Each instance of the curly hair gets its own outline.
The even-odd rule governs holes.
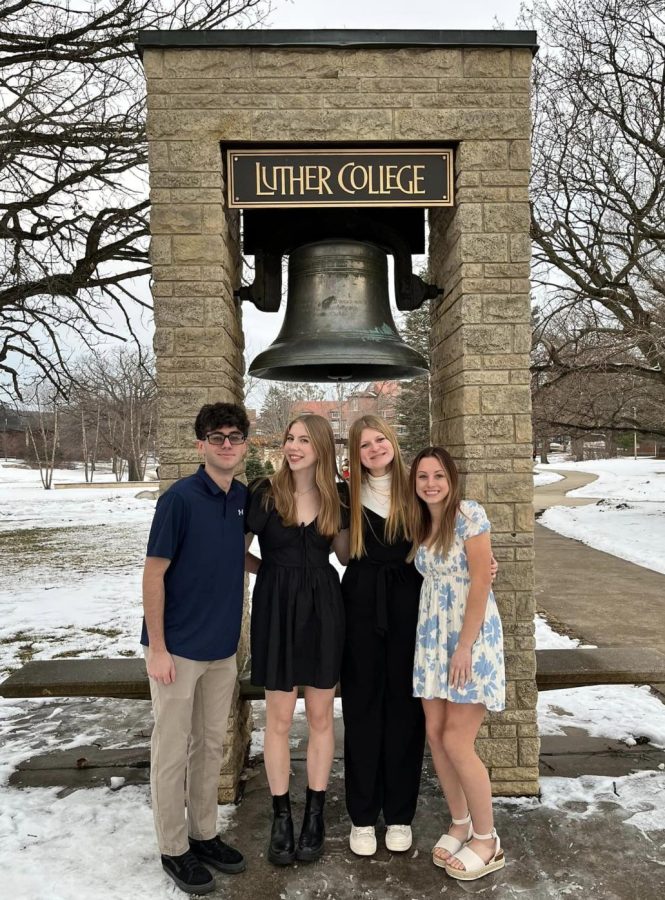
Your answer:
[[[235,426],[246,438],[249,432],[250,425],[248,416],[244,408],[237,404],[219,402],[212,404],[206,404],[200,410],[193,425],[198,440],[205,440],[207,434],[219,428]]]

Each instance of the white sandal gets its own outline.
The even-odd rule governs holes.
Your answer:
[[[464,864],[465,869],[455,869],[446,864],[445,869],[447,874],[455,879],[469,881],[478,879],[505,866],[505,858],[501,847],[500,840],[494,828],[490,834],[478,834],[472,828],[472,837],[481,840],[495,839],[495,852],[487,863],[474,851],[467,846],[464,846],[452,855]]]
[[[445,869],[448,860],[435,855],[434,851],[438,849],[444,849],[452,856],[462,848],[465,842],[458,839],[445,832],[440,838],[435,845],[432,851],[432,860],[435,865]],[[452,825],[464,825],[468,823],[469,827],[468,830],[467,841],[471,839],[473,829],[472,826],[470,813],[467,813],[466,817],[461,819],[452,819]]]

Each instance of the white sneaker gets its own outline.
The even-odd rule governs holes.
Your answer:
[[[375,854],[377,849],[377,844],[374,826],[368,826],[360,827],[352,826],[349,838],[350,849],[354,854],[362,856],[371,856]]]
[[[386,847],[389,851],[396,852],[403,852],[408,850],[412,844],[412,830],[410,825],[388,825],[385,837]]]

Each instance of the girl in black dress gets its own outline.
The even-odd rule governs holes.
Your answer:
[[[345,738],[345,775],[347,808],[353,824],[350,836],[350,850],[359,855],[373,855],[376,851],[375,825],[381,811],[387,826],[386,845],[390,851],[407,851],[412,843],[411,825],[418,797],[425,737],[424,717],[421,702],[412,696],[412,675],[421,579],[413,564],[405,562],[412,545],[406,537],[407,477],[394,430],[381,418],[369,414],[355,421],[349,432],[350,484],[350,561],[342,581],[346,618],[346,636],[341,676]]]
[[[338,575],[329,561],[331,547],[337,551],[348,544],[346,507],[339,496],[346,488],[336,483],[335,440],[327,419],[307,413],[291,421],[284,434],[282,466],[271,480],[265,479],[252,485],[247,515],[248,532],[258,535],[262,559],[248,556],[247,569],[258,573],[252,599],[251,632],[252,684],[265,686],[266,714],[264,760],[273,802],[274,816],[268,858],[277,865],[314,860],[322,854],[324,839],[323,804],[334,753],[333,700],[339,675],[344,637],[344,612]],[[299,685],[304,687],[309,733],[307,753],[308,784],[304,819],[297,846],[294,841],[289,794],[290,749],[288,740]]]

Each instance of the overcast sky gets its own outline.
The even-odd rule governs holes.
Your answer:
[[[385,0],[273,0],[274,10],[269,19],[269,28],[361,28],[386,29],[396,28],[411,29],[487,29],[496,27],[495,18],[506,29],[514,29],[520,6],[520,0],[436,0],[405,0],[404,5],[394,0],[390,3]]]

